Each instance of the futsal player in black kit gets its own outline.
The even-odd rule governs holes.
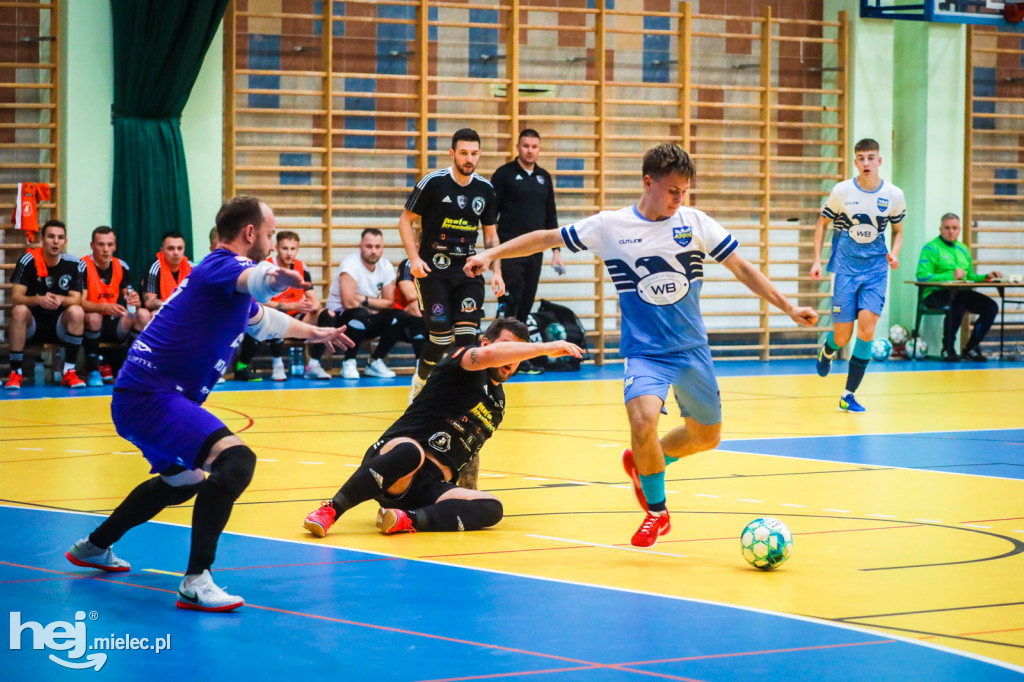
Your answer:
[[[475,246],[481,228],[487,248],[499,244],[496,227],[496,203],[494,190],[488,181],[475,173],[480,154],[480,138],[473,129],[457,130],[452,139],[450,153],[453,162],[451,166],[428,174],[419,181],[408,198],[399,222],[399,231],[410,262],[410,269],[415,278],[423,315],[429,334],[412,381],[410,403],[451,345],[467,346],[474,344],[483,314],[484,284],[482,276],[468,277],[462,270],[467,257],[475,254]],[[493,267],[492,286],[497,297],[505,293],[499,267]],[[418,247],[412,225],[420,218],[422,233]]]
[[[376,523],[380,533],[477,530],[497,524],[504,514],[500,500],[489,493],[460,487],[455,484],[461,469],[480,452],[481,447],[500,425],[505,411],[505,397],[502,385],[515,371],[520,361],[544,355],[581,357],[582,349],[568,342],[529,343],[528,327],[514,318],[499,318],[488,327],[479,346],[459,347],[438,363],[423,389],[401,417],[367,450],[361,465],[332,498],[307,516],[303,526],[317,537],[323,537],[341,514],[371,498],[381,504]]]

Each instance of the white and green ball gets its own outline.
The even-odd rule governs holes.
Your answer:
[[[791,556],[793,545],[792,533],[784,523],[774,518],[764,517],[750,522],[744,529],[741,535],[741,546],[742,554],[746,561],[756,568],[763,570],[772,570],[784,563]]]

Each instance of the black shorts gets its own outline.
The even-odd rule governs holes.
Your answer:
[[[121,317],[104,316],[102,319],[100,334],[100,340],[104,342],[121,343],[128,337],[129,331],[121,329],[120,325],[121,321]]]
[[[483,315],[483,304],[485,292],[484,279],[480,276],[472,278],[463,276],[447,277],[429,276],[415,279],[421,310],[428,330],[433,333],[449,333],[456,323],[470,323],[478,327]]]
[[[392,496],[384,493],[374,499],[383,507],[407,510],[413,510],[432,505],[447,491],[457,488],[458,486],[445,480],[442,471],[431,459],[425,458],[422,466],[416,472],[408,489],[402,494],[398,496]],[[364,462],[378,455],[380,450],[389,440],[382,439],[374,443],[367,451],[364,456]]]
[[[65,308],[61,307],[56,310],[49,310],[38,307],[31,307],[32,319],[26,331],[26,341],[41,344],[48,343],[61,344],[66,342],[68,332],[60,320]]]

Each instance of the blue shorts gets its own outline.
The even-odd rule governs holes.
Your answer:
[[[832,311],[833,323],[843,323],[856,321],[859,310],[866,310],[880,316],[885,302],[888,272],[875,271],[866,273],[852,274],[839,273],[835,274],[834,291],[832,298]]]
[[[150,473],[161,473],[176,464],[190,470],[195,469],[195,458],[207,447],[213,444],[207,442],[213,434],[219,431],[230,433],[222,422],[201,406],[176,391],[135,392],[114,389],[111,407],[111,414],[118,434],[140,449],[144,457],[151,465]]]
[[[709,346],[705,345],[699,347],[658,357],[648,356],[627,357],[625,367],[624,394],[625,403],[640,395],[654,395],[665,401],[671,385],[682,416],[691,418],[700,424],[708,426],[721,423],[722,417],[720,393],[715,375]]]

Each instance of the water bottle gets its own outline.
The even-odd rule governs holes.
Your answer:
[[[53,353],[53,380],[55,384],[60,384],[63,377],[63,368],[65,361],[65,353],[63,347],[58,347]]]
[[[127,313],[131,316],[136,315],[137,311],[136,306],[128,301],[128,298],[133,294],[133,288],[131,284],[128,284],[125,289],[126,295],[126,307]]]
[[[45,385],[45,366],[42,358],[38,357],[34,365],[33,380],[34,385],[39,386]]]
[[[304,374],[304,349],[300,346],[292,346],[289,351],[290,363],[290,370],[291,376],[298,377],[302,377]]]

